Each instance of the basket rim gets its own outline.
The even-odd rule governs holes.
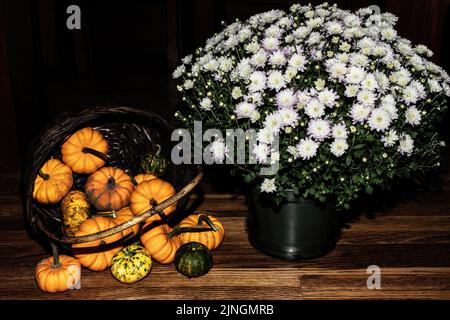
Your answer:
[[[195,177],[184,187],[174,195],[165,200],[159,204],[123,223],[96,233],[88,234],[90,235],[67,237],[69,236],[58,237],[45,228],[38,215],[34,221],[34,222],[39,229],[50,239],[56,242],[64,244],[76,244],[89,242],[102,239],[127,229],[147,219],[152,216],[161,212],[167,207],[175,203],[192,191],[201,180],[204,174],[202,166],[198,165],[196,167],[198,171]]]
[[[22,180],[24,195],[25,212],[28,223],[41,231],[46,237],[55,242],[66,244],[84,243],[101,239],[117,233],[131,227],[160,212],[167,207],[177,202],[193,190],[203,177],[203,169],[200,165],[196,165],[197,172],[195,177],[185,186],[173,196],[167,199],[156,206],[146,211],[121,224],[100,232],[78,237],[74,236],[70,237],[64,235],[60,237],[49,231],[41,220],[40,215],[35,213],[35,210],[39,210],[34,202],[32,197],[34,185],[33,183],[27,183],[26,177],[32,176],[34,181],[39,169],[44,164],[34,162],[32,166],[30,159],[34,159],[36,154],[43,151],[46,144],[53,143],[48,139],[56,128],[61,129],[64,135],[72,134],[70,126],[66,126],[72,119],[85,117],[85,122],[97,119],[103,116],[111,116],[130,115],[141,116],[144,118],[150,118],[169,130],[173,130],[175,128],[158,114],[150,111],[127,106],[106,106],[102,105],[93,107],[86,108],[78,112],[65,112],[59,115],[56,119],[45,126],[31,142],[27,155],[27,162],[28,164],[23,172]]]

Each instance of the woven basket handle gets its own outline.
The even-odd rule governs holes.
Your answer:
[[[36,226],[48,237],[56,242],[66,244],[71,244],[84,243],[101,239],[123,231],[137,224],[162,211],[169,206],[175,203],[188,194],[199,183],[203,176],[203,170],[201,166],[196,166],[198,171],[196,176],[183,188],[179,192],[147,211],[121,224],[106,230],[88,235],[76,237],[69,237],[65,236],[58,238],[45,228],[39,218],[35,220]]]

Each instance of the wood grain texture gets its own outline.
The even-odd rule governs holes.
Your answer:
[[[204,210],[214,214],[222,221],[226,232],[224,243],[214,253],[214,267],[206,276],[195,279],[188,279],[176,272],[173,265],[166,266],[155,263],[150,276],[132,285],[121,284],[114,279],[108,271],[96,272],[82,270],[82,289],[59,294],[44,294],[36,287],[33,276],[34,268],[37,262],[48,255],[38,243],[29,238],[25,230],[21,204],[17,186],[17,174],[0,178],[0,279],[0,299],[215,299],[421,299],[450,299],[450,179],[445,178],[440,192],[432,191],[422,191],[395,203],[388,210],[361,214],[345,225],[336,249],[324,257],[306,261],[286,261],[264,255],[253,248],[248,242],[245,225],[246,205],[243,195],[219,194],[209,194],[191,197],[191,203],[198,203],[197,210]],[[381,269],[381,290],[369,290],[366,286],[368,265],[379,265]]]

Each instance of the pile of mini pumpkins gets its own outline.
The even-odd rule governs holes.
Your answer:
[[[90,127],[86,127],[74,133],[65,140],[61,148],[61,160],[50,158],[40,169],[34,183],[33,198],[38,202],[45,205],[60,205],[63,221],[64,232],[69,236],[83,236],[107,230],[149,210],[154,206],[173,196],[176,192],[173,186],[160,178],[166,171],[167,161],[160,154],[158,145],[158,152],[144,155],[141,164],[144,173],[133,176],[123,169],[105,166],[108,159],[108,144],[101,132]],[[94,271],[102,271],[109,267],[113,276],[122,283],[133,283],[147,276],[150,272],[153,260],[161,264],[175,263],[176,270],[189,277],[197,277],[206,274],[212,266],[212,250],[220,245],[224,236],[224,228],[221,222],[213,216],[199,213],[190,215],[173,228],[157,214],[147,219],[143,225],[136,224],[123,231],[98,240],[72,245],[73,257],[63,255],[44,259],[38,263],[35,272],[35,278],[39,288],[46,292],[60,292],[75,288],[80,284],[81,266]],[[73,190],[74,174],[88,176],[83,190]],[[163,210],[165,215],[170,216],[176,209],[176,202]]]

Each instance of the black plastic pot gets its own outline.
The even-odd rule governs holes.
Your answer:
[[[289,192],[286,202],[276,207],[273,202],[256,190],[251,188],[248,193],[247,199],[249,207],[249,211],[247,219],[247,230],[250,243],[259,250],[267,254],[288,260],[297,259],[308,259],[320,257],[328,253],[334,249],[340,234],[340,226],[334,203],[329,202],[321,206],[315,202],[296,197],[293,192]]]

